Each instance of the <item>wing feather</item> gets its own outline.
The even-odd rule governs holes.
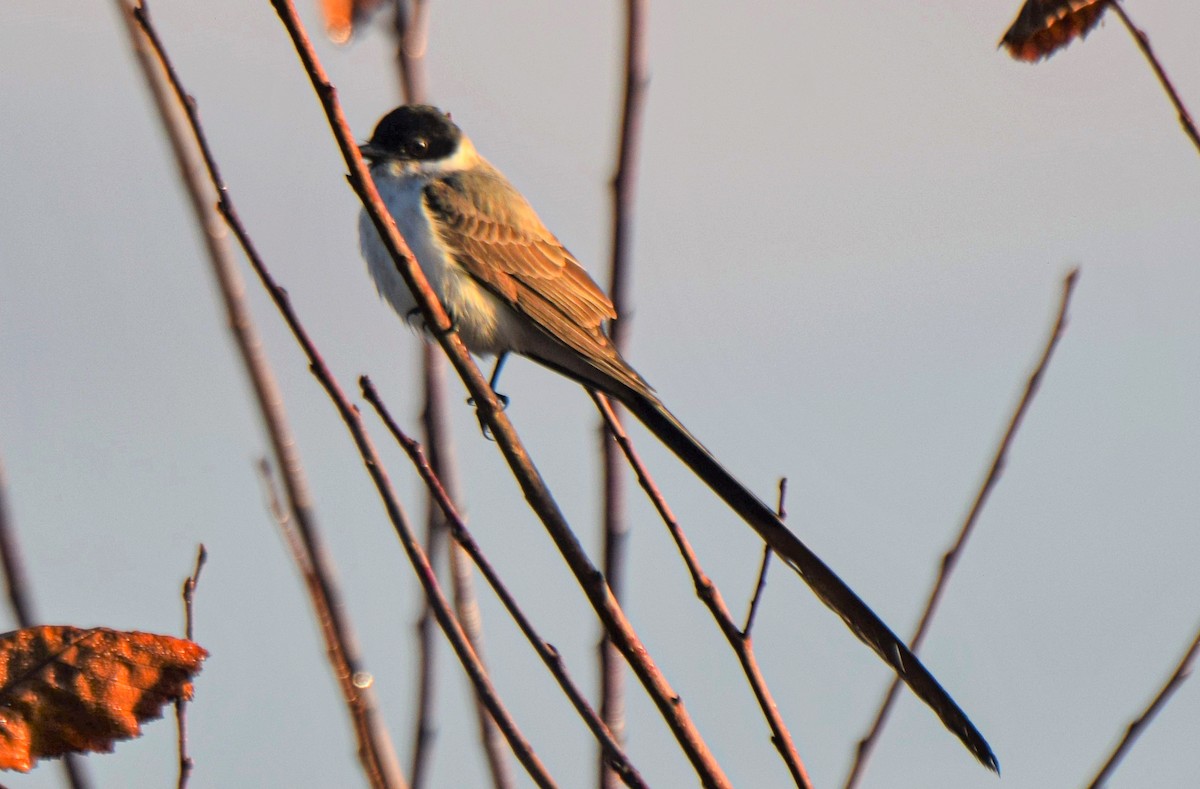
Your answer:
[[[428,183],[424,193],[440,238],[466,272],[520,314],[529,318],[545,335],[570,349],[594,368],[641,392],[651,391],[644,381],[624,362],[604,332],[603,323],[617,316],[610,300],[567,249],[547,229],[521,194],[497,171],[487,164]]]

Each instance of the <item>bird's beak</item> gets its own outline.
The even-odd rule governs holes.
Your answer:
[[[369,162],[375,162],[386,158],[386,153],[377,147],[368,142],[368,143],[359,146],[359,151],[363,158]]]

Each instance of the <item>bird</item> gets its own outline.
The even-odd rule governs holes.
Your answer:
[[[611,301],[579,262],[546,227],[525,197],[500,171],[479,154],[471,140],[448,115],[432,105],[405,104],[385,114],[360,150],[379,194],[467,349],[479,356],[497,356],[497,366],[491,381],[494,390],[500,366],[510,352],[529,358],[592,390],[617,400],[755,530],[762,539],[865,644],[875,651],[985,766],[998,773],[999,764],[985,738],[924,665],[858,595],[781,521],[777,514],[734,477],[666,407],[645,379],[625,360],[606,333],[607,324],[618,317]],[[359,217],[360,251],[381,295],[406,322],[419,321],[420,309],[365,207]]]

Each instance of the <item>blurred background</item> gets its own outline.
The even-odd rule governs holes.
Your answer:
[[[1015,63],[995,46],[1019,8],[1017,2],[703,4],[658,0],[649,17],[650,73],[635,218],[631,361],[715,454],[767,500],[788,476],[790,525],[900,633],[910,633],[940,558],[966,511],[1049,329],[1068,268],[1082,266],[1069,326],[921,655],[989,739],[1012,787],[1081,785],[1171,670],[1200,620],[1200,354],[1200,160],[1145,61],[1116,17],[1044,64]],[[112,4],[16,0],[0,6],[0,448],[39,617],[53,623],[182,633],[179,587],[202,541],[211,556],[196,597],[196,639],[211,651],[189,712],[194,787],[363,785],[346,719],[301,582],[267,512],[254,465],[267,446],[158,124]],[[244,222],[343,386],[368,372],[405,426],[417,431],[419,341],[377,297],[357,250],[355,200],[316,98],[269,3],[156,1],[151,12],[201,115]],[[601,282],[607,282],[609,196],[620,96],[622,3],[430,3],[429,89]],[[285,400],[379,704],[404,764],[410,751],[418,587],[343,426],[260,287],[247,291]],[[743,678],[650,506],[632,494],[627,611],[735,785],[784,787],[789,781]],[[775,567],[754,629],[760,661],[815,784],[838,786],[891,674],[791,573]],[[451,395],[468,515],[477,538],[582,687],[593,692],[598,624],[452,381]],[[595,410],[580,389],[525,361],[512,360],[503,379],[511,416],[586,546],[599,546]],[[481,588],[488,656],[501,694],[550,770],[565,787],[594,785],[594,742],[492,597]],[[758,567],[759,540],[641,430],[632,434],[733,611],[743,613]],[[862,783],[876,787],[997,786],[921,703],[903,696]],[[399,95],[386,22],[343,48],[324,41],[315,7],[301,8],[356,133],[363,140]],[[1121,766],[1112,786],[1193,787],[1200,772],[1200,688],[1186,684]],[[432,786],[483,786],[485,772],[464,677],[443,644]],[[1193,111],[1200,107],[1200,5],[1147,0],[1127,3]],[[175,726],[163,721],[87,765],[98,787],[174,785]],[[653,707],[629,682],[628,753],[652,786],[692,786],[696,780]],[[375,431],[411,516],[420,517],[424,499],[406,460]],[[28,776],[4,776],[8,787],[59,786],[62,772],[46,764]]]

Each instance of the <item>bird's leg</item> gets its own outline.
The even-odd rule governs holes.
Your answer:
[[[500,402],[502,409],[506,409],[509,403],[509,397],[496,391],[496,386],[500,373],[509,352],[503,352],[498,355],[492,374],[489,379],[489,385],[496,397]],[[474,397],[467,398],[467,405],[474,407],[476,403]]]
[[[498,393],[495,389],[500,373],[509,352],[503,352],[498,355],[492,374],[489,379],[489,385],[500,404],[502,409],[506,409],[509,403],[509,398],[505,395]],[[494,440],[490,432],[481,415],[477,415],[479,419],[481,431],[487,440]],[[467,404],[472,407],[476,405],[474,397],[467,399]]]
[[[502,369],[508,355],[507,350],[498,354],[492,374],[489,379],[489,385],[493,392],[504,408],[507,408],[510,399],[496,390],[496,386]]]

